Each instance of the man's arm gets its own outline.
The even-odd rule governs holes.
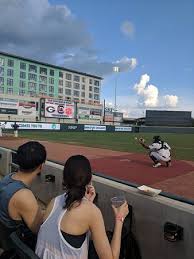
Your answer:
[[[18,213],[24,221],[28,227],[33,233],[37,233],[43,221],[43,213],[39,206],[35,197],[31,191],[27,189],[23,189],[19,191],[18,191],[17,195],[15,198],[15,207]]]

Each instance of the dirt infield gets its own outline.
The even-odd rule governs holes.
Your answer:
[[[158,188],[168,192],[183,196],[194,200],[194,162],[178,160],[173,161],[172,167],[167,168],[163,166],[159,168],[152,168],[152,164],[147,155],[137,154],[125,152],[120,152],[103,149],[57,143],[45,141],[40,142],[46,147],[48,154],[48,159],[64,163],[70,155],[80,154],[84,155],[90,159],[93,171],[103,173],[101,174],[112,176],[116,178],[139,184],[143,184]],[[20,138],[21,139],[6,138],[8,139],[0,138],[0,145],[9,148],[17,149],[18,146],[26,142],[28,140]]]

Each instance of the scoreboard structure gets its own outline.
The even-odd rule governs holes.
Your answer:
[[[175,111],[157,110],[146,110],[146,114],[145,123],[146,126],[171,126],[188,127],[192,126],[192,122],[191,111]]]

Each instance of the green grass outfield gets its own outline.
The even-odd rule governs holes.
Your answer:
[[[194,134],[185,134],[163,133],[159,134],[149,133],[139,134],[141,133],[115,133],[93,132],[59,132],[31,131],[19,131],[20,136],[26,138],[36,140],[45,140],[54,142],[72,144],[77,145],[81,145],[91,147],[98,147],[112,150],[121,151],[133,152],[140,153],[144,153],[146,152],[134,139],[136,136],[145,138],[147,143],[151,143],[153,135],[160,135],[164,140],[168,142],[172,149],[172,154],[175,159],[194,160]]]

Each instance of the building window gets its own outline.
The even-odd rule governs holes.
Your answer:
[[[85,98],[85,92],[82,92],[81,95],[81,97]]]
[[[54,78],[49,78],[49,84],[54,84]]]
[[[19,94],[20,96],[24,96],[25,95],[25,91],[23,90],[19,90]]]
[[[13,88],[8,88],[7,90],[7,94],[13,94]]]
[[[93,90],[92,86],[89,86],[89,91],[92,91]]]
[[[95,93],[99,93],[99,88],[98,87],[94,87],[94,91]]]
[[[58,93],[63,94],[63,88],[58,88]]]
[[[41,76],[40,75],[39,80],[41,83],[47,84],[47,77],[43,76]]]
[[[7,86],[13,86],[13,79],[7,78]]]
[[[4,78],[2,77],[0,77],[0,86],[3,85],[4,85]]]
[[[20,78],[22,79],[26,79],[26,73],[24,72],[20,72]]]
[[[95,86],[99,86],[100,85],[98,80],[94,80],[94,84]]]
[[[40,74],[43,75],[47,75],[47,68],[40,67]]]
[[[91,79],[89,79],[89,84],[93,84],[93,80]]]
[[[80,76],[74,75],[74,81],[79,82],[80,80]]]
[[[28,94],[32,97],[36,96],[36,92],[32,91],[29,91]]]
[[[82,84],[82,90],[85,90],[85,85]]]
[[[95,100],[99,100],[99,95],[98,94],[94,94],[94,98]]]
[[[74,92],[74,96],[79,97],[79,91],[74,90],[73,94]]]
[[[78,83],[74,83],[74,88],[76,89],[80,89],[80,84]]]
[[[10,59],[8,59],[8,64],[7,62],[8,67],[14,67],[14,60]]]
[[[59,85],[62,86],[63,86],[63,80],[59,80]]]
[[[71,95],[71,89],[65,89],[65,95]]]
[[[4,66],[5,62],[4,58],[0,57],[0,66]]]
[[[28,89],[30,90],[32,90],[36,91],[36,83],[30,82],[28,82]]]
[[[4,87],[0,87],[0,93],[3,94],[4,92]]]
[[[49,97],[54,97],[54,94],[51,94],[50,92]]]
[[[49,92],[54,92],[54,87],[55,86],[51,85],[49,87]]]
[[[20,62],[20,69],[22,70],[26,70],[26,63],[22,62]]]
[[[92,93],[89,93],[89,98],[92,99],[93,97]]]
[[[68,73],[66,73],[66,79],[68,80],[72,80],[72,75]]]
[[[82,77],[82,82],[85,83],[85,77]]]
[[[50,76],[54,76],[54,70],[50,69]]]
[[[20,81],[19,86],[21,88],[25,88],[26,84],[25,81]]]
[[[29,65],[29,72],[37,73],[37,66],[33,65]]]
[[[0,67],[0,76],[4,76],[4,68],[2,67]]]
[[[66,81],[65,84],[65,86],[71,88],[72,87],[72,83],[68,81]]]
[[[60,71],[59,73],[59,77],[62,78],[63,78],[63,72]]]
[[[12,69],[7,69],[7,76],[12,77],[13,77],[14,73],[14,70]]]
[[[29,73],[28,75],[28,79],[33,81],[37,81],[37,75],[35,74]]]
[[[39,84],[39,91],[41,91],[46,92],[47,90],[47,85],[43,84]]]

